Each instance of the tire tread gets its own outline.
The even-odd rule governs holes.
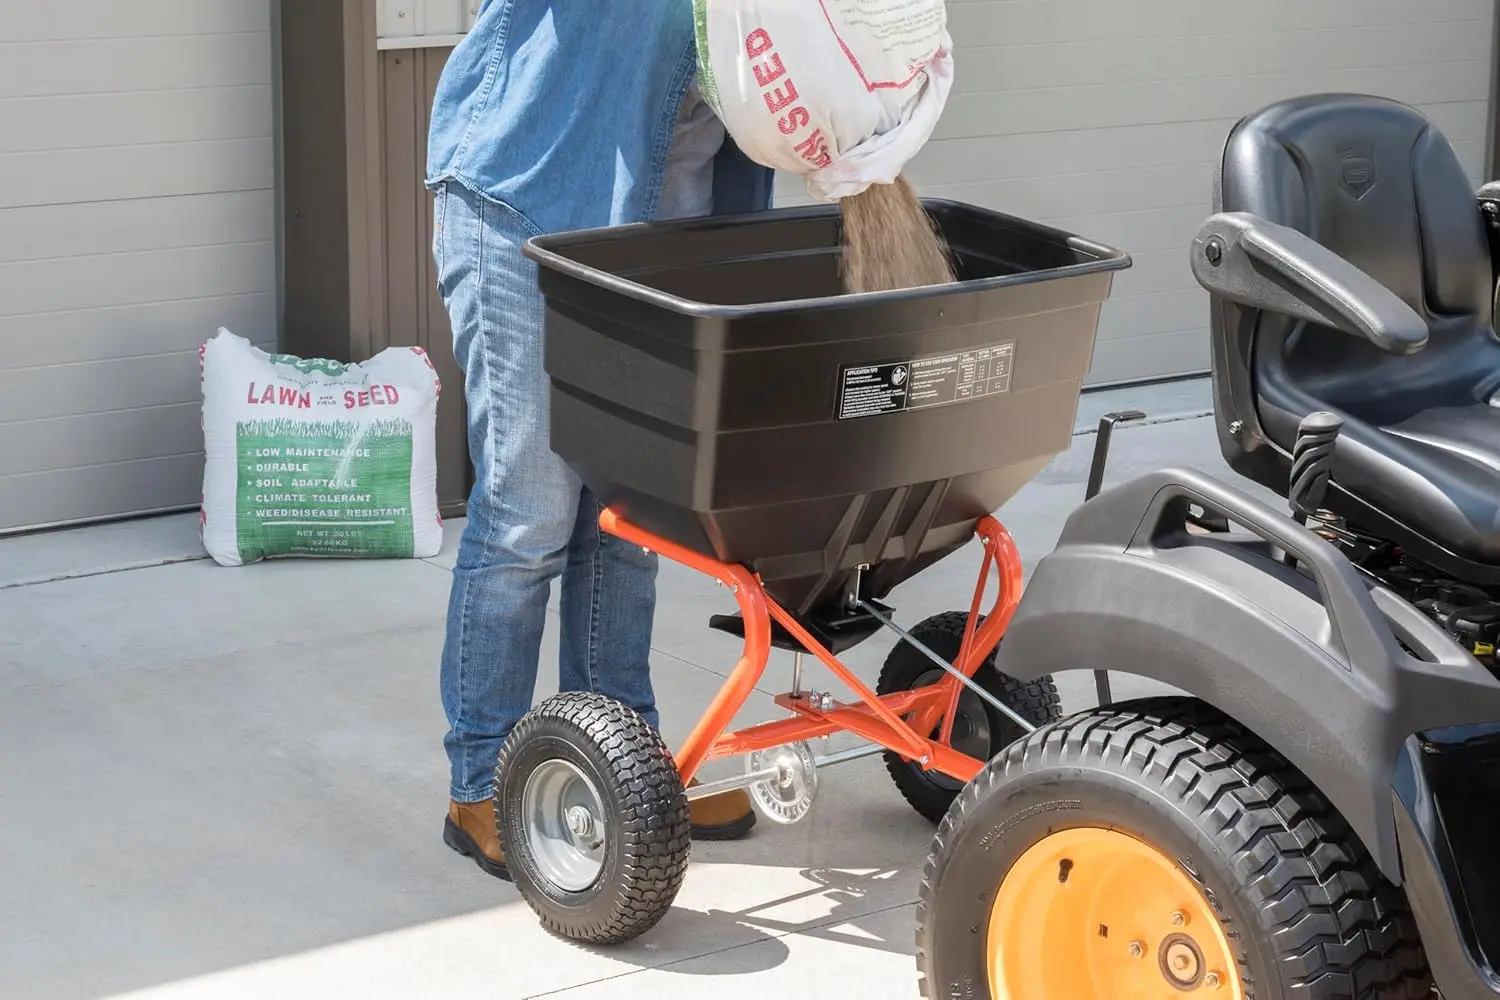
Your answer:
[[[976,682],[983,684],[987,672],[990,683],[985,688],[1023,717],[1039,726],[1058,719],[1061,714],[1060,696],[1052,677],[1043,677],[1031,682],[1023,682],[993,670],[993,652],[976,674]],[[938,794],[940,790],[924,780],[901,755],[887,751],[883,756],[886,768],[901,795],[913,809],[934,823],[941,821],[956,793]],[[966,612],[944,612],[926,619],[911,630],[912,636],[941,655],[950,647],[954,656],[961,647],[968,620]],[[921,653],[903,640],[893,647],[883,666],[876,685],[876,692],[881,695],[909,690],[913,681],[913,657],[918,658],[924,669],[933,665]]]
[[[624,800],[618,826],[624,834],[620,849],[622,868],[618,886],[613,887],[612,904],[604,915],[588,925],[561,921],[536,903],[530,892],[522,894],[543,925],[553,933],[584,944],[619,944],[636,937],[655,926],[670,909],[685,877],[690,862],[691,828],[689,809],[675,761],[661,738],[637,712],[606,696],[585,692],[566,692],[547,699],[518,723],[499,755],[496,770],[497,789],[509,759],[539,729],[560,723],[581,733],[606,761],[608,776]]]
[[[965,788],[941,823],[924,866],[917,915],[916,953],[922,997],[933,997],[929,930],[935,887],[960,829],[990,793],[1015,773],[1040,767],[1101,766],[1129,776],[1188,811],[1200,829],[1213,835],[1255,903],[1256,930],[1270,941],[1284,993],[1313,1000],[1417,1000],[1431,995],[1431,978],[1405,896],[1384,878],[1345,821],[1299,771],[1237,723],[1202,703],[1183,698],[1161,698],[1087,712],[1037,731],[1000,754]]]

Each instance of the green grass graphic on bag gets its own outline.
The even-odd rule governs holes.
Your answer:
[[[338,421],[311,423],[285,419],[240,422],[237,429],[239,472],[236,527],[240,560],[247,563],[275,554],[411,557],[413,553],[411,502],[412,424],[402,419],[364,425]]]

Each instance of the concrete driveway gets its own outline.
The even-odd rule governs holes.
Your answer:
[[[191,515],[0,541],[0,951],[0,996],[34,1000],[98,998],[441,997],[522,998],[856,996],[869,1000],[915,998],[913,899],[933,828],[902,803],[876,756],[824,772],[820,801],[804,823],[781,828],[763,820],[743,843],[694,845],[694,864],[672,914],[629,947],[582,949],[544,934],[512,887],[489,878],[440,843],[447,779],[435,677],[454,541],[432,562],[327,563],[281,562],[228,570],[203,560]],[[732,609],[731,599],[689,572],[664,564],[655,641],[655,681],[669,742],[681,740],[737,655],[736,642],[704,627],[710,613]],[[1107,409],[1135,405],[1166,421],[1118,432],[1110,482],[1166,465],[1190,465],[1229,476],[1217,453],[1204,382],[1085,396],[1081,426]],[[1002,512],[1030,563],[1046,553],[1080,495],[1093,438],[1085,434]],[[893,598],[903,623],[967,604],[978,561],[960,553],[902,588]],[[741,721],[775,717],[771,695],[787,686],[786,665],[775,661]],[[871,684],[891,640],[877,638],[848,657]],[[1084,673],[1060,678],[1068,711],[1092,705],[1091,679]],[[549,630],[539,697],[552,692],[557,635]]]

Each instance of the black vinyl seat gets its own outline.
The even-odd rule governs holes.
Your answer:
[[[1500,189],[1484,188],[1477,197],[1451,145],[1415,108],[1376,97],[1335,94],[1298,98],[1276,104],[1238,122],[1226,142],[1213,216],[1198,234],[1193,247],[1193,272],[1212,295],[1214,387],[1222,452],[1235,470],[1285,494],[1299,422],[1314,411],[1331,411],[1345,421],[1332,460],[1331,508],[1422,559],[1478,582],[1500,582],[1500,342],[1493,329],[1496,280],[1487,212],[1499,207]]]

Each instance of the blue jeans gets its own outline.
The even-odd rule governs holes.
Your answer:
[[[559,689],[597,691],[631,706],[654,726],[659,724],[648,670],[655,599],[656,557],[599,530],[600,503],[548,445],[548,383],[542,356],[542,301],[536,285],[536,265],[521,255],[522,244],[537,231],[508,207],[449,182],[436,193],[434,251],[440,289],[452,321],[456,358],[465,372],[469,449],[477,473],[454,572],[441,665],[441,697],[451,727],[444,741],[451,765],[451,798],[462,803],[492,797],[493,771],[501,743],[532,704],[551,582],[561,576]]]
[[[477,474],[453,577],[441,665],[440,691],[450,727],[444,742],[451,763],[450,796],[458,802],[479,802],[493,795],[493,769],[502,743],[533,701],[551,582],[561,577],[559,689],[601,692],[635,709],[655,728],[659,723],[648,669],[655,604],[656,557],[599,530],[600,502],[549,446],[549,383],[543,367],[543,309],[535,264],[523,257],[522,246],[539,229],[520,212],[457,183],[445,183],[436,191],[434,251],[439,287],[451,320],[456,358],[465,375],[469,450]],[[714,160],[725,139],[723,128],[692,87],[681,105],[663,169],[663,186],[655,218],[707,215],[714,209]]]

